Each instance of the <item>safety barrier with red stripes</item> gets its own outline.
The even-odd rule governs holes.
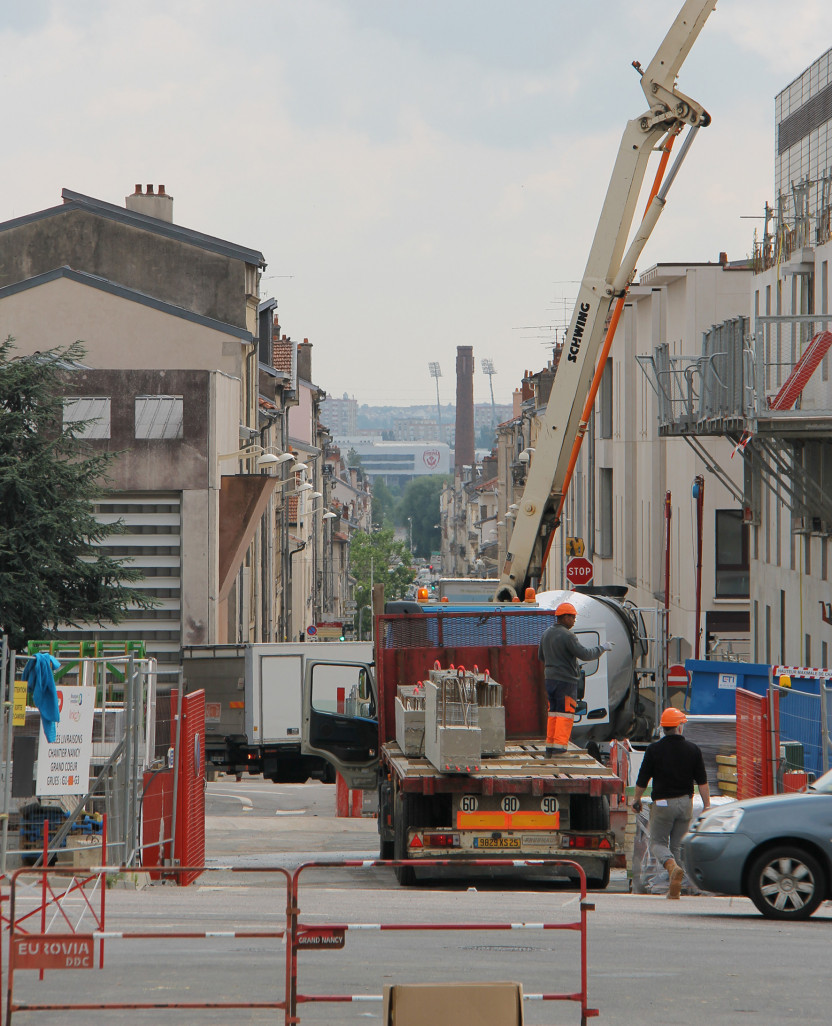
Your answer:
[[[779,753],[779,725],[777,696],[770,691],[764,695],[758,695],[737,687],[736,694],[737,769],[737,798],[742,799],[773,794],[775,790],[776,770]]]
[[[393,932],[444,931],[563,930],[579,932],[580,972],[580,988],[575,992],[524,993],[525,1000],[574,1002],[580,1004],[582,1026],[586,1024],[588,1018],[599,1015],[598,1010],[589,1008],[587,998],[587,912],[595,909],[594,903],[587,902],[586,877],[583,869],[575,862],[559,859],[535,859],[517,860],[485,859],[465,860],[465,866],[494,868],[501,867],[561,866],[577,872],[580,878],[580,917],[576,920],[563,923],[530,922],[522,923],[395,923],[391,924],[369,923],[325,923],[305,924],[299,921],[300,908],[298,891],[301,873],[307,870],[334,867],[365,869],[402,866],[426,867],[459,866],[459,860],[350,860],[339,862],[309,862],[299,867],[292,876],[292,905],[296,914],[293,921],[291,942],[287,947],[287,954],[291,959],[290,1018],[287,1022],[299,1022],[297,1007],[310,1003],[382,1002],[384,995],[348,994],[302,994],[297,991],[297,952],[300,948],[313,945],[308,941],[317,937],[331,947],[342,947],[347,931],[376,931]]]
[[[18,1002],[14,996],[15,975],[22,971],[37,970],[42,980],[45,970],[93,969],[95,965],[94,951],[96,943],[100,945],[99,968],[103,968],[103,947],[106,940],[151,941],[214,939],[244,940],[269,938],[279,940],[289,935],[290,911],[287,907],[287,928],[276,930],[213,931],[119,931],[105,930],[102,922],[96,930],[81,932],[64,916],[63,926],[70,926],[69,932],[43,929],[41,933],[29,933],[20,927],[17,915],[18,885],[22,878],[33,875],[46,881],[48,876],[65,876],[76,872],[70,868],[20,868],[11,875],[7,982],[5,1026],[11,1026],[13,1015],[28,1012],[134,1010],[259,1009],[285,1010],[284,1021],[288,1023],[289,959],[285,958],[284,994],[278,999],[266,1001],[146,1001]],[[292,879],[289,871],[280,866],[267,868],[183,866],[164,870],[166,875],[179,873],[193,878],[202,873],[220,870],[241,874],[278,874],[285,878],[287,895],[292,891]],[[119,867],[97,867],[92,871],[99,877],[99,886],[105,888],[106,878],[123,874],[153,873],[150,869]],[[52,887],[51,883],[44,882],[43,887]]]
[[[312,924],[301,922],[299,892],[301,875],[309,870],[338,868],[363,869],[415,866],[423,867],[460,866],[460,861],[439,859],[413,861],[351,860],[304,863],[292,873],[283,868],[183,866],[169,872],[196,874],[222,870],[234,873],[280,874],[286,881],[286,929],[274,930],[220,931],[113,931],[102,928],[83,933],[77,930],[27,933],[16,927],[16,907],[19,881],[25,876],[68,875],[72,869],[25,868],[15,871],[11,879],[6,1013],[5,1026],[12,1026],[12,1016],[28,1012],[39,1012],[171,1009],[283,1009],[285,1026],[293,1026],[301,1021],[297,1009],[315,1003],[382,1002],[383,994],[308,994],[298,992],[298,952],[307,949],[343,948],[348,931],[414,932],[419,931],[449,931],[458,932],[520,930],[569,931],[579,934],[579,988],[573,991],[524,994],[524,1000],[570,1002],[580,1006],[582,1026],[599,1012],[587,1006],[587,913],[596,907],[587,901],[586,879],[583,869],[575,862],[559,859],[529,859],[523,860],[479,859],[466,861],[466,865],[485,868],[559,866],[577,874],[580,880],[579,918],[567,922],[369,923],[319,922]],[[217,939],[285,938],[285,980],[283,997],[269,1001],[150,1001],[16,1002],[14,994],[15,975],[23,971],[93,969],[95,943],[101,946],[100,963],[103,967],[103,941],[127,940],[150,941]],[[123,867],[97,867],[96,872],[103,878],[126,871]]]

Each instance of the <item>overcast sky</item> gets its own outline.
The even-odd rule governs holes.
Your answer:
[[[329,394],[377,404],[435,402],[428,362],[439,361],[441,401],[454,401],[456,346],[474,346],[476,401],[490,397],[480,360],[493,359],[495,400],[508,403],[525,369],[540,369],[550,354],[554,327],[567,323],[624,125],[646,107],[632,60],[647,64],[682,3],[678,0],[250,0],[245,4],[196,0],[7,0],[0,7],[3,164],[0,221],[58,204],[62,187],[121,204],[136,182],[162,184],[173,197],[175,222],[263,251],[268,264],[261,294],[277,296],[284,332],[313,342],[313,377]],[[640,267],[660,261],[738,259],[751,253],[756,216],[773,196],[773,97],[832,44],[832,3],[824,0],[720,0],[680,73],[679,87],[707,107],[714,122],[696,141]]]

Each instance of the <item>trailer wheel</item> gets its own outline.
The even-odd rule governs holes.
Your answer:
[[[394,826],[393,859],[400,860],[408,858],[408,830],[412,827],[423,826],[427,811],[421,796],[417,796],[397,794],[394,800]],[[414,868],[410,866],[394,867],[397,882],[402,886],[415,886],[417,881]]]
[[[595,797],[587,795],[571,795],[570,800],[570,830],[599,830],[608,831],[610,822],[609,801],[606,796]]]
[[[603,890],[608,887],[610,880],[611,864],[608,860],[600,877],[593,877],[587,876],[586,881],[587,890]]]

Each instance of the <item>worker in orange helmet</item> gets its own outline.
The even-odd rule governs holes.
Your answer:
[[[590,661],[611,650],[613,646],[609,641],[598,646],[584,647],[572,632],[578,614],[575,606],[569,602],[563,602],[554,610],[558,621],[541,635],[538,655],[545,668],[545,684],[549,705],[546,746],[546,757],[553,757],[566,751],[571,737],[581,675],[578,661]]]
[[[653,780],[650,814],[649,847],[651,853],[667,870],[669,877],[668,899],[676,899],[680,897],[684,876],[684,869],[679,865],[681,842],[688,829],[692,816],[692,803],[694,782],[698,786],[705,810],[710,807],[710,792],[701,751],[697,745],[682,736],[682,725],[688,720],[683,711],[671,706],[663,711],[660,721],[664,736],[647,748],[637,778],[632,807],[638,813],[642,808],[642,797],[649,781]]]

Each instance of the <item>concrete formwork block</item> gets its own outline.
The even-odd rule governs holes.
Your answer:
[[[440,721],[444,712],[447,716],[448,708],[447,702],[443,707],[440,697],[440,690],[443,684],[426,681],[424,686],[425,690],[425,756],[440,773],[471,773],[480,769],[482,733],[479,727],[461,724],[445,725]],[[477,711],[475,705],[471,715]]]
[[[481,748],[482,756],[496,756],[505,754],[506,735],[505,716],[505,706],[493,706],[489,707],[479,706],[478,711],[478,725],[482,735]]]
[[[406,757],[415,758],[423,757],[425,753],[425,708],[405,708],[405,700],[398,694],[395,701],[395,724],[396,740],[403,753]]]

